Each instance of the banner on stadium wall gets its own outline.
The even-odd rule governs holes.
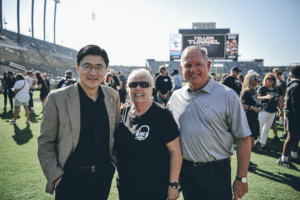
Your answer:
[[[170,60],[179,59],[180,59],[182,51],[182,34],[170,34]]]
[[[225,34],[186,34],[188,35],[183,35],[182,40],[183,46],[183,50],[187,47],[193,45],[198,45],[206,51],[209,58],[210,59],[224,59],[225,57],[225,47],[224,49],[225,43]]]
[[[229,59],[234,61],[238,61],[238,40],[239,34],[228,33],[226,36],[226,48],[225,46],[226,55],[225,59]]]

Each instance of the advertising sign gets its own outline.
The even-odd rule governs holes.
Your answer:
[[[225,34],[219,34],[221,35],[213,34],[205,34],[207,35],[199,34],[195,35],[195,34],[183,35],[183,50],[187,47],[193,45],[198,45],[206,51],[209,58],[210,59],[224,59],[225,57]]]
[[[182,34],[171,34],[170,37],[170,60],[179,59],[180,59],[182,51]]]
[[[226,36],[226,48],[225,46],[226,53],[226,57],[224,58],[229,59],[230,59],[234,61],[238,61],[238,39],[239,35],[237,34],[228,33]]]

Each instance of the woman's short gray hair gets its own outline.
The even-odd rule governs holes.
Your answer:
[[[130,85],[128,84],[134,80],[132,79],[139,78],[137,79],[142,78],[148,79],[147,80],[151,85],[152,88],[154,86],[154,82],[153,78],[148,70],[144,69],[139,69],[137,70],[133,70],[129,76],[128,78],[127,85],[128,86]]]

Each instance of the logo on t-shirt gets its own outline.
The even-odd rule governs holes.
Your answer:
[[[141,126],[138,130],[135,135],[136,136],[135,138],[136,140],[140,140],[141,141],[146,139],[149,135],[149,133],[150,129],[148,125],[145,125]]]

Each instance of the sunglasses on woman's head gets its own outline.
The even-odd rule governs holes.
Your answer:
[[[130,88],[136,88],[139,84],[141,88],[146,88],[151,87],[151,84],[147,82],[143,81],[141,82],[130,82],[129,85]]]

